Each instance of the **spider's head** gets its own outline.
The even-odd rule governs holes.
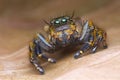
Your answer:
[[[49,25],[47,26],[46,27],[45,25],[44,30],[50,32],[51,34],[51,31],[54,32],[61,30],[63,30],[70,27],[68,25],[74,24],[73,17],[67,16],[59,16],[61,17],[54,18],[49,22],[51,23],[49,23],[45,21],[44,22]]]

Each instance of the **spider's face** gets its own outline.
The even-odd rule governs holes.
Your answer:
[[[56,18],[51,21],[52,28],[53,28],[51,32],[52,33],[53,33],[54,38],[59,40],[57,41],[63,45],[67,45],[68,44],[70,40],[70,36],[74,33],[75,27],[76,26],[72,24],[73,22],[71,18],[67,16],[63,16],[63,17]]]

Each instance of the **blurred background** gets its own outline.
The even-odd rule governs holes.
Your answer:
[[[90,79],[94,80],[98,79],[103,80],[120,80],[120,64],[119,66],[120,60],[120,8],[120,0],[0,0],[0,80],[32,80],[55,80],[65,80],[69,78],[69,80],[81,79],[86,80],[90,80]],[[29,43],[32,39],[35,33],[38,32],[45,34],[44,30],[43,29],[44,25],[46,25],[43,21],[43,19],[48,21],[48,22],[53,18],[64,15],[71,15],[74,10],[75,12],[75,17],[83,17],[87,19],[93,20],[94,23],[98,25],[98,27],[102,28],[106,31],[108,35],[108,39],[107,40],[109,48],[104,50],[99,51],[95,54],[86,56],[82,58],[75,60],[74,61],[73,56],[74,52],[69,52],[72,54],[69,54],[64,57],[62,56],[60,60],[58,60],[57,64],[51,64],[45,65],[43,64],[46,71],[46,74],[43,76],[39,75],[39,74],[29,62],[28,57],[28,47],[27,47]],[[66,53],[67,52],[62,52],[62,54]],[[55,54],[59,56],[61,54]]]

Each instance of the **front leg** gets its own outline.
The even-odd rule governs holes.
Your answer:
[[[35,50],[36,52],[35,48],[35,44],[32,42],[30,42],[29,47],[29,59],[30,61],[34,66],[40,73],[40,74],[44,74],[44,70],[40,64],[37,56]]]
[[[46,51],[48,51],[53,47],[48,43],[47,42],[44,38],[44,37],[39,34],[37,34],[37,38],[36,38],[31,42],[29,46],[30,56],[30,61],[41,74],[44,74],[44,70],[41,65],[40,65],[38,61],[39,61],[38,58],[42,58],[46,60],[51,63],[56,63],[56,60],[52,58],[47,57],[45,54],[44,55],[42,51],[46,49]]]
[[[37,47],[36,48],[37,54],[39,58],[43,58],[47,60],[48,62],[52,63],[56,63],[56,60],[52,58],[47,57],[45,54],[43,54],[42,50],[46,50],[48,52],[55,50],[54,49],[53,45],[49,44],[45,38],[44,37],[44,36],[38,33],[37,32],[38,39],[36,41],[36,45]]]
[[[84,43],[80,50],[74,54],[74,58],[76,59],[80,57],[80,56],[84,54],[85,51],[93,47],[94,43],[94,28],[95,30],[94,26],[89,24],[90,22],[87,21],[83,27],[82,34],[81,32],[81,37],[79,39],[80,43],[82,41]]]
[[[82,56],[86,50],[90,49],[92,47],[92,43],[90,42],[88,42],[84,44],[83,45],[79,51],[74,54],[74,58],[76,59]]]
[[[103,48],[107,48],[106,37],[106,32],[103,30],[97,27],[95,27],[91,21],[87,21],[83,27],[82,34],[82,35],[79,40],[82,41],[84,41],[84,43],[80,50],[76,53],[75,52],[74,58],[79,58],[86,50],[90,49],[91,51],[91,53],[95,53],[100,43],[102,43]]]

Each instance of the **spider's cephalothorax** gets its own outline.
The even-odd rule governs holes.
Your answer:
[[[43,58],[47,60],[47,61],[52,63],[56,63],[56,60],[54,58],[50,58],[43,54],[44,51],[51,52],[56,51],[56,50],[71,46],[76,46],[81,45],[81,48],[74,54],[74,58],[76,59],[83,55],[85,52],[85,51],[89,50],[91,53],[95,53],[95,52],[100,45],[100,44],[104,47],[102,48],[107,48],[106,37],[106,32],[100,28],[96,27],[93,23],[92,21],[84,20],[81,18],[75,18],[68,16],[60,16],[62,17],[58,17],[51,20],[50,23],[46,22],[45,20],[45,23],[47,23],[47,26],[45,26],[45,30],[48,36],[46,39],[41,33],[37,33],[35,36],[35,37],[32,42],[31,41],[29,46],[30,56],[30,62],[35,66],[38,71],[42,74],[44,73],[44,70],[39,63],[38,58]]]

